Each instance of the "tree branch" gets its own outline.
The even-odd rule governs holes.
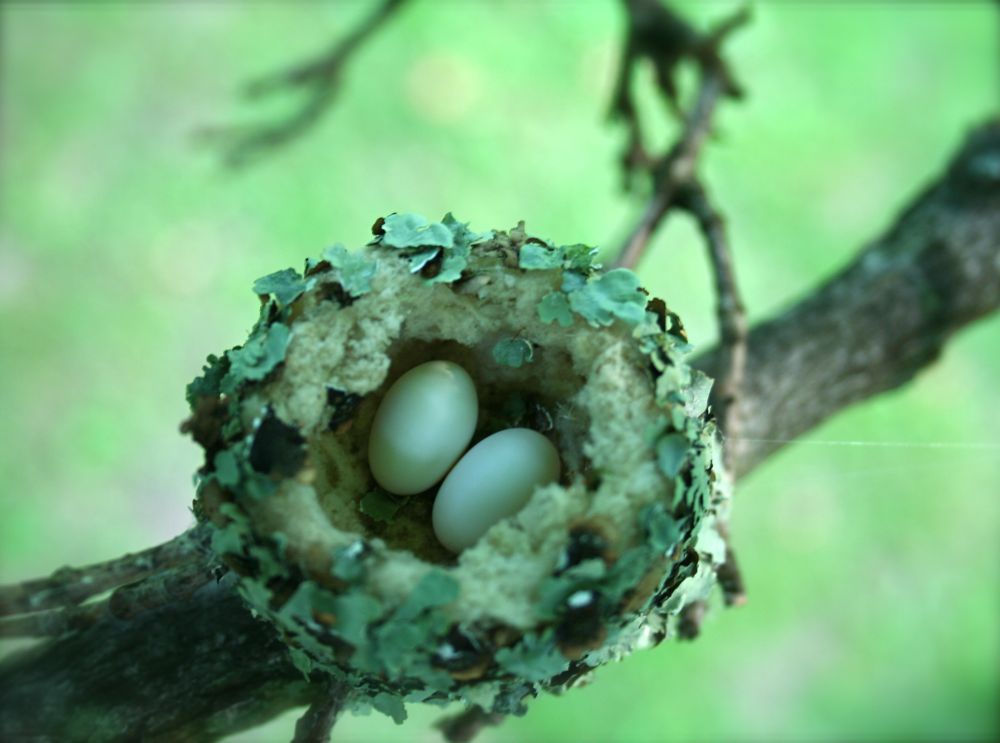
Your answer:
[[[658,0],[624,0],[630,23],[611,113],[625,121],[629,129],[629,147],[623,159],[627,183],[636,171],[647,170],[653,176],[654,191],[636,227],[626,240],[613,266],[631,268],[637,265],[665,217],[673,208],[689,212],[694,217],[705,239],[714,276],[721,348],[716,372],[715,407],[722,432],[737,439],[740,434],[738,401],[745,369],[747,329],[745,312],[736,281],[724,222],[695,173],[703,143],[711,131],[714,110],[720,97],[742,98],[743,93],[721,55],[720,46],[731,33],[751,20],[748,6],[744,6],[716,26],[711,32],[702,36],[681,17]],[[684,125],[676,143],[661,158],[650,158],[643,143],[638,115],[631,98],[629,83],[636,60],[646,56],[653,63],[660,92]],[[681,111],[675,79],[676,69],[685,58],[697,63],[699,74],[698,94],[689,114]],[[736,583],[741,583],[735,561],[731,565]],[[728,447],[725,452],[728,465],[731,455]]]
[[[647,170],[653,178],[654,190],[637,224],[625,241],[612,267],[635,268],[657,228],[674,205],[680,192],[692,181],[703,144],[710,132],[716,104],[721,97],[741,98],[742,92],[718,51],[722,42],[734,31],[750,21],[749,7],[743,7],[703,37],[679,16],[655,0],[626,0],[630,23],[618,82],[612,105],[612,116],[624,119],[629,129],[629,146],[622,160],[627,183],[636,171]],[[661,157],[650,157],[643,143],[639,121],[629,90],[629,81],[637,58],[647,56],[654,66],[662,95],[684,124],[676,143]],[[685,58],[696,62],[700,71],[697,97],[689,112],[685,114],[680,109],[674,76],[677,67]]]
[[[255,726],[288,709],[311,703],[324,685],[310,685],[292,665],[270,625],[252,618],[228,583],[206,587],[189,600],[166,605],[124,621],[109,617],[87,630],[14,655],[0,665],[0,739],[68,741],[151,740],[208,741]]]
[[[449,743],[467,743],[475,738],[484,728],[501,724],[505,715],[486,712],[481,706],[473,706],[462,712],[442,719],[435,723],[435,727],[440,730],[445,740]]]
[[[165,543],[134,554],[128,554],[108,561],[79,568],[63,567],[47,578],[0,587],[0,617],[71,606],[113,588],[139,580],[160,571],[186,563],[206,550],[207,530],[193,529]]]
[[[66,608],[0,619],[0,638],[31,637],[56,637],[74,631],[85,629],[98,621],[107,614],[107,600],[80,606],[70,606]]]
[[[314,701],[303,715],[296,723],[295,732],[292,743],[330,743],[331,731],[345,704],[349,690],[343,685],[335,683],[319,683],[324,689],[322,694]]]
[[[924,191],[885,235],[871,243],[850,265],[810,295],[770,321],[755,326],[748,336],[745,383],[738,405],[742,427],[740,437],[729,439],[736,476],[744,476],[777,450],[850,405],[902,385],[939,356],[947,340],[960,328],[1000,307],[1000,121],[994,120],[973,132],[942,178]],[[717,348],[695,362],[711,375],[723,367],[723,356]]]
[[[743,303],[736,280],[728,237],[723,219],[710,200],[701,183],[693,179],[677,193],[677,206],[689,212],[695,219],[704,236],[714,277],[720,342],[717,365],[715,369],[714,406],[721,430],[727,437],[740,438],[740,409],[738,404],[746,368],[747,342],[747,321]],[[732,466],[732,455],[727,447],[725,453],[727,466]]]
[[[851,404],[903,384],[937,357],[947,339],[962,327],[1000,306],[1000,124],[997,120],[973,133],[942,177],[919,197],[884,236],[872,243],[844,271],[778,317],[751,330],[741,410],[746,436],[734,450],[734,471],[741,478],[781,446]],[[192,597],[146,611],[127,621],[107,616],[90,628],[11,657],[0,664],[0,739],[15,740],[30,737],[57,741],[155,739],[209,740],[254,726],[287,709],[309,704],[330,691],[323,683],[308,684],[294,668],[271,626],[253,619],[225,582],[200,589]],[[696,362],[710,373],[721,367],[719,353],[713,351]]]
[[[200,133],[202,137],[219,142],[224,152],[224,160],[230,167],[239,167],[296,139],[318,123],[328,110],[339,91],[344,68],[361,45],[383,25],[401,7],[405,0],[385,0],[358,26],[321,55],[290,68],[253,81],[246,86],[244,93],[247,98],[256,99],[278,92],[300,90],[307,96],[301,106],[288,117],[267,123],[207,128]]]

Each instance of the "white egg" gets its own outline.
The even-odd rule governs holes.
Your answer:
[[[547,438],[530,429],[513,428],[498,432],[479,442],[458,461],[439,488],[433,508],[432,518],[435,535],[446,548],[457,553],[471,546],[495,523],[518,512],[528,501],[535,488],[558,480],[561,467],[557,450]]]
[[[389,492],[402,495],[413,494],[426,490],[441,480],[467,447],[473,435],[478,417],[478,398],[474,384],[468,373],[460,365],[445,361],[432,361],[417,366],[402,375],[386,393],[375,415],[369,440],[368,454],[371,471],[378,484]]]

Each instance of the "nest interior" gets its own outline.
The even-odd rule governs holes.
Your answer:
[[[599,519],[623,550],[640,538],[636,515],[644,505],[669,497],[674,485],[658,470],[648,437],[649,426],[662,411],[656,405],[653,378],[627,327],[592,328],[577,318],[568,329],[539,321],[536,307],[543,296],[559,288],[561,271],[521,272],[504,265],[501,255],[480,255],[468,278],[453,285],[430,284],[411,274],[405,260],[381,253],[371,292],[343,306],[326,298],[322,282],[300,298],[285,362],[277,376],[246,402],[250,410],[270,406],[281,420],[296,427],[306,439],[307,466],[297,478],[286,480],[275,496],[248,507],[260,533],[283,533],[306,574],[327,571],[330,552],[361,536],[376,548],[369,588],[388,604],[400,604],[431,565],[445,569],[461,585],[460,599],[449,609],[455,621],[500,623],[526,630],[535,624],[535,589],[553,570],[575,522]],[[368,434],[381,398],[401,374],[428,360],[451,360],[467,370],[476,384],[481,410],[472,444],[499,430],[516,425],[539,430],[557,445],[563,465],[562,481],[538,489],[521,512],[493,526],[476,545],[455,557],[441,547],[432,532],[430,515],[435,489],[406,498],[390,522],[377,521],[361,511],[360,502],[375,486],[367,465]],[[499,363],[492,352],[498,342],[514,337],[531,343],[532,358],[516,368]]]

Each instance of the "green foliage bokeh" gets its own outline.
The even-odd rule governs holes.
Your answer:
[[[248,171],[224,173],[210,149],[196,147],[191,133],[201,126],[281,113],[291,100],[242,107],[232,96],[239,83],[319,51],[370,11],[371,3],[8,4],[3,7],[0,194],[0,581],[8,582],[150,546],[186,528],[198,452],[176,429],[186,412],[183,391],[206,355],[238,343],[257,314],[252,281],[340,241],[356,247],[377,215],[412,210],[436,218],[450,210],[477,229],[508,227],[524,217],[532,231],[562,243],[589,242],[613,251],[638,213],[639,200],[622,195],[615,163],[624,133],[603,123],[623,24],[617,2],[500,2],[414,2],[363,48],[348,70],[336,107],[310,135]],[[808,739],[978,739],[996,737],[1000,647],[1000,471],[996,412],[1000,407],[1000,325],[994,317],[961,335],[937,364],[904,390],[846,412],[767,464],[736,491],[733,534],[751,594],[746,608],[712,613],[700,641],[667,644],[600,671],[590,687],[533,703],[530,715],[483,734],[482,741],[608,741]],[[841,265],[941,168],[967,128],[996,109],[996,11],[985,3],[764,4],[731,44],[731,57],[751,96],[744,105],[725,105],[704,161],[707,177],[729,218],[739,275],[753,319],[776,311]],[[679,219],[660,234],[640,274],[686,321],[694,344],[708,346],[714,336],[710,279],[693,228]],[[337,740],[422,740],[437,710],[413,708],[411,724],[398,729],[384,718],[344,719]],[[835,446],[828,440],[973,443],[971,448]],[[240,740],[288,740],[293,719],[290,715]],[[645,74],[642,110],[650,120],[665,116]],[[702,21],[731,7],[722,2],[684,5]],[[668,123],[649,128],[658,141],[669,141]]]

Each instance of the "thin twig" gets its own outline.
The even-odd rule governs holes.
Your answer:
[[[707,613],[707,603],[702,600],[697,600],[688,604],[681,610],[677,627],[678,635],[678,639],[685,640],[691,640],[695,639],[700,635],[701,627]]]
[[[53,593],[51,578],[8,587],[13,592],[28,588],[27,601],[39,609],[0,619],[0,637],[33,637],[58,636],[73,631],[83,630],[109,614],[119,619],[130,619],[142,612],[176,601],[187,601],[194,592],[214,578],[213,562],[197,537],[184,534],[176,539],[147,552],[123,557],[135,568],[135,561],[148,559],[153,571],[135,581],[119,587],[107,597],[78,606],[74,604],[91,597],[82,594],[99,586],[104,590],[136,574],[113,561],[72,571],[64,570],[55,573],[62,581],[67,576],[76,576],[75,581],[64,585]],[[52,608],[47,599],[61,598],[66,600],[57,608]],[[188,551],[177,542],[183,538],[188,539]],[[32,586],[43,586],[37,592],[29,593]],[[148,555],[159,550],[158,554]]]
[[[734,31],[750,21],[749,8],[745,5],[706,34],[700,35],[678,15],[655,0],[624,0],[629,16],[629,28],[618,81],[612,101],[611,116],[624,120],[629,132],[629,139],[623,162],[627,183],[637,171],[647,170],[653,178],[654,190],[637,224],[625,241],[613,266],[635,268],[657,228],[671,208],[679,190],[693,177],[702,147],[712,128],[712,121],[717,102],[722,97],[741,98],[743,93],[719,52],[722,43]],[[650,156],[643,144],[639,120],[629,89],[629,80],[639,57],[648,57],[654,66],[658,85],[667,103],[684,123],[678,141],[661,157]],[[684,59],[697,63],[699,71],[698,93],[691,109],[687,114],[680,111],[675,76],[677,68]]]
[[[747,601],[747,595],[744,580],[734,551],[730,543],[728,525],[720,521],[717,525],[717,529],[726,546],[726,560],[717,572],[717,579],[723,594],[723,598],[726,605],[732,607],[745,605]]]
[[[155,572],[173,567],[187,561],[204,550],[207,530],[199,525],[165,543],[134,554],[128,554],[108,561],[79,568],[63,567],[47,578],[0,587],[0,617],[35,612],[74,605],[103,592],[141,579]]]
[[[724,221],[700,182],[693,179],[681,188],[676,197],[676,206],[689,212],[697,222],[707,245],[715,283],[721,355],[713,395],[713,404],[720,427],[727,440],[725,455],[727,464],[731,465],[736,455],[734,444],[741,436],[738,400],[745,375],[748,330],[745,310],[734,273],[732,257]]]
[[[435,723],[435,727],[441,731],[446,741],[450,743],[467,743],[475,738],[485,727],[496,726],[502,723],[505,716],[498,713],[486,712],[482,707],[475,705],[456,715],[443,718]]]
[[[697,31],[680,16],[656,0],[623,0],[628,22],[626,39],[623,45],[618,75],[609,112],[610,119],[623,121],[628,131],[628,143],[621,159],[625,188],[629,190],[635,174],[652,170],[658,159],[649,154],[645,147],[641,123],[633,98],[630,85],[637,63],[645,57],[653,64],[656,82],[671,112],[681,122],[685,117],[680,107],[675,77],[678,64],[686,57],[691,56],[700,39]]]
[[[263,77],[249,83],[244,90],[245,97],[256,99],[276,92],[298,90],[306,96],[301,106],[288,117],[271,122],[210,128],[200,131],[201,136],[207,139],[220,141],[225,153],[224,158],[229,167],[243,166],[252,160],[293,140],[318,123],[328,110],[340,89],[343,70],[358,48],[387,21],[406,0],[385,0],[358,26],[322,54],[295,66]]]
[[[29,637],[56,637],[67,633],[86,629],[108,614],[108,603],[106,599],[79,606],[72,606],[60,609],[0,619],[0,638]]]
[[[296,722],[295,731],[292,743],[328,743],[331,738],[331,731],[345,705],[349,690],[347,686],[334,682],[324,685],[323,693],[311,704],[303,715]]]
[[[674,80],[675,69],[685,57],[697,63],[699,71],[698,93],[676,143],[651,171],[654,177],[654,191],[637,223],[622,248],[613,266],[635,268],[660,224],[672,209],[685,209],[696,219],[705,239],[715,279],[720,342],[723,353],[712,401],[723,433],[735,440],[740,436],[737,399],[742,386],[746,361],[746,316],[735,279],[724,222],[696,175],[697,160],[711,129],[717,102],[724,97],[741,97],[743,93],[720,54],[720,46],[727,36],[750,20],[749,8],[745,6],[702,36],[675,13],[655,0],[624,0],[630,19],[629,34],[612,110],[627,122],[631,134],[625,169],[636,166],[638,159],[647,158],[627,82],[637,56],[648,56],[654,64],[660,89],[670,105],[677,107],[677,92]],[[727,463],[736,455],[727,447]]]
[[[623,161],[627,183],[633,172],[645,168],[653,175],[654,190],[638,222],[624,244],[613,266],[635,268],[659,226],[673,208],[689,212],[698,224],[705,241],[714,276],[721,350],[713,396],[713,406],[723,433],[736,439],[740,436],[739,398],[745,376],[747,333],[746,315],[736,281],[725,223],[696,176],[697,162],[706,138],[711,134],[713,117],[718,101],[724,97],[740,98],[743,94],[718,50],[727,36],[750,20],[746,5],[702,37],[678,15],[655,0],[625,0],[630,22],[621,71],[612,104],[612,114],[626,121],[630,139]],[[678,94],[674,78],[676,68],[685,57],[696,62],[700,70],[697,95],[689,113],[679,115],[684,123],[678,140],[660,160],[650,158],[643,145],[638,117],[627,86],[636,58],[645,55],[653,62],[658,85],[672,111],[679,112]],[[717,574],[727,606],[740,605],[746,601],[743,579],[723,525],[722,535],[727,547],[727,557]],[[692,639],[698,636],[707,607],[703,602],[694,602],[683,610],[677,630],[683,639]],[[723,454],[730,469],[738,453],[730,443]]]
[[[701,80],[697,100],[679,141],[657,169],[656,187],[645,208],[638,223],[626,240],[613,266],[618,267],[634,268],[638,263],[657,228],[672,206],[679,189],[693,177],[701,147],[709,133],[714,109],[722,89],[722,78],[713,73],[708,73]]]

